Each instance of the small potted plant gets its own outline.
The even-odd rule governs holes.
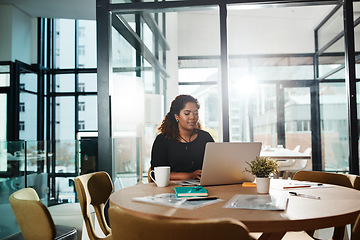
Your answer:
[[[245,162],[249,165],[250,169],[245,168],[245,171],[249,172],[256,176],[256,181],[257,189],[258,193],[267,193],[269,192],[270,182],[270,174],[275,173],[278,171],[279,164],[276,160],[269,157],[256,157],[255,159],[250,162]]]

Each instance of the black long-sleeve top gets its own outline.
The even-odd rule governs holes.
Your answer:
[[[197,130],[197,137],[192,141],[188,143],[183,143],[176,140],[170,140],[166,138],[163,134],[159,134],[156,138],[153,144],[151,156],[151,169],[157,166],[171,166],[171,172],[186,172],[190,173],[202,168],[204,154],[205,148],[207,142],[215,142],[211,136],[208,132],[201,130]]]

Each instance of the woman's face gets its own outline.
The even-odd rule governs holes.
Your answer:
[[[196,104],[192,102],[188,102],[185,106],[180,112],[179,115],[175,114],[175,117],[178,121],[179,130],[183,129],[181,130],[193,131],[196,127],[197,126],[199,117],[198,116],[198,108]]]

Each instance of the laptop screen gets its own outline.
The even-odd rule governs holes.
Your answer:
[[[200,181],[200,185],[212,185],[231,184],[247,182],[254,182],[255,176],[248,172],[245,172],[245,168],[249,167],[247,163],[251,161],[260,154],[262,142],[210,142],[206,144],[201,180]]]

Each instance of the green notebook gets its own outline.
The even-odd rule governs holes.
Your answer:
[[[190,186],[188,187],[175,187],[174,189],[177,197],[195,197],[204,196],[208,196],[208,192],[205,188],[201,186],[197,186],[193,187],[194,186]]]

